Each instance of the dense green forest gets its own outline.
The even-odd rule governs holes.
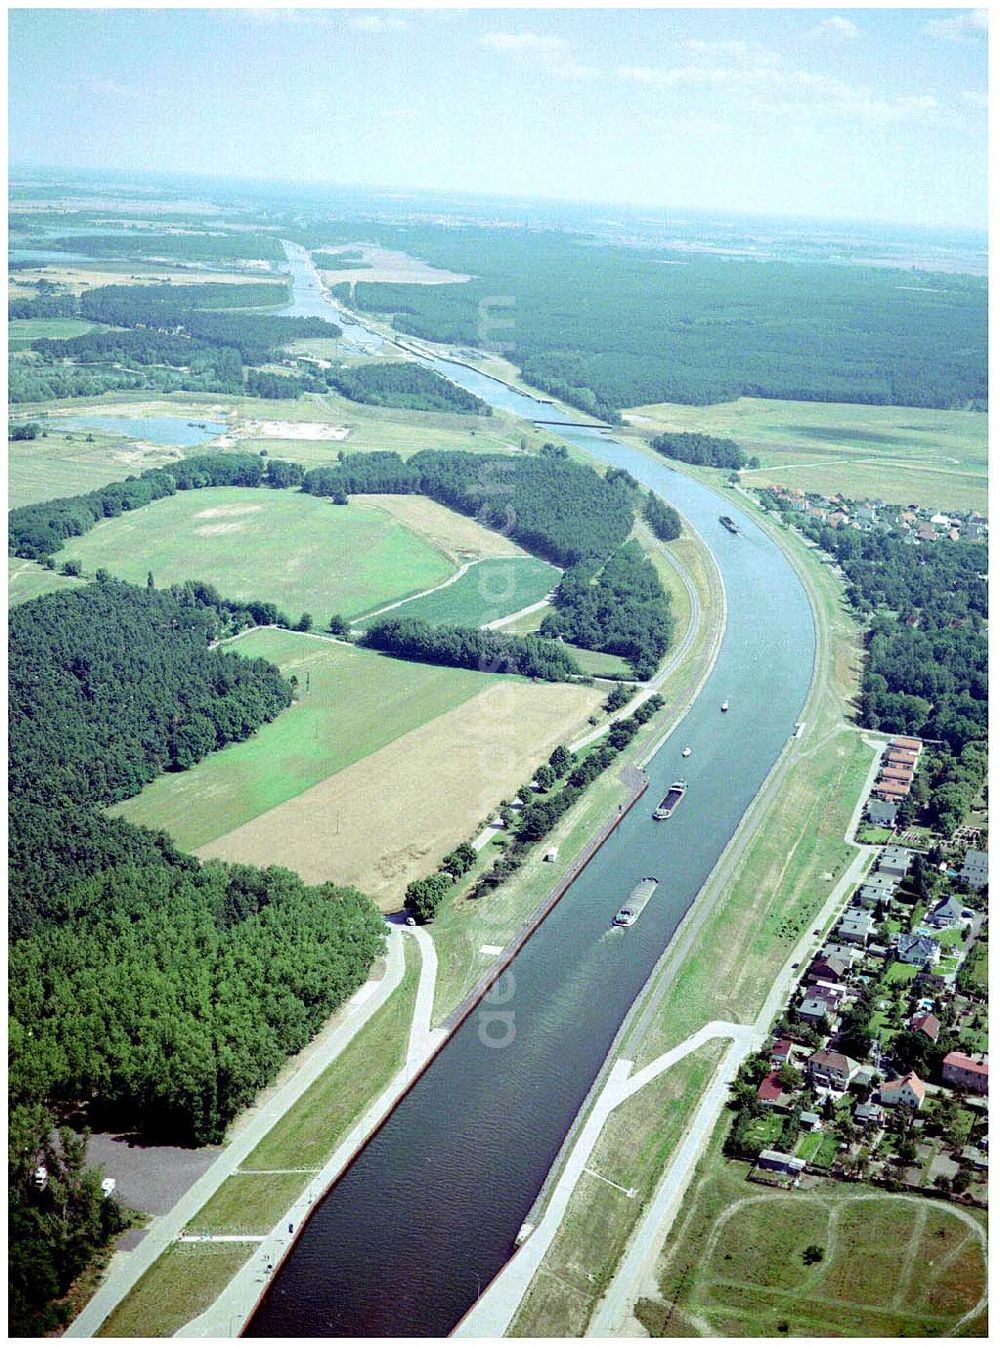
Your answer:
[[[223,263],[245,260],[285,261],[285,253],[277,236],[256,232],[239,232],[227,230],[219,233],[197,232],[172,233],[158,230],[136,230],[45,238],[45,247],[52,250],[77,253],[96,258],[174,259],[185,262]]]
[[[252,309],[288,302],[287,285],[206,283],[202,285],[104,286],[86,292],[74,302],[74,315],[104,327],[69,339],[36,338],[29,352],[9,361],[9,398],[14,403],[93,395],[117,389],[243,393],[266,397],[297,397],[308,388],[323,391],[325,386],[319,379],[278,381],[276,376],[249,367],[275,361],[290,342],[308,337],[340,335],[338,326],[317,318],[295,318],[225,307],[248,304]],[[50,300],[42,295],[17,307],[22,316],[37,316],[34,306],[46,307]]]
[[[985,779],[988,724],[987,553],[983,545],[945,540],[915,547],[892,535],[833,528],[795,516],[796,523],[842,565],[847,579],[847,598],[867,623],[866,652],[860,699],[860,721],[871,728],[938,741],[926,752],[911,796],[901,807],[904,822],[922,808],[949,835],[962,820]]]
[[[325,372],[326,382],[344,396],[358,402],[381,406],[430,411],[472,413],[485,416],[492,415],[492,408],[480,399],[431,370],[413,362],[374,362],[353,367],[333,368]]]
[[[631,492],[620,479],[607,480],[588,467],[558,458],[421,450],[405,462],[392,453],[347,455],[338,466],[313,469],[304,475],[303,490],[318,495],[364,492],[420,493],[511,536],[526,549],[558,565],[570,565],[587,557],[604,558],[629,535],[633,518]]]
[[[569,653],[556,642],[533,636],[508,635],[502,632],[443,624],[436,626],[415,618],[385,618],[364,631],[360,643],[370,648],[413,661],[465,668],[491,673],[516,674],[548,681],[565,681],[579,676],[581,671]]]
[[[142,590],[107,577],[81,590],[46,595],[14,609],[9,618],[9,740],[11,956],[10,1085],[12,1116],[10,1158],[13,1322],[20,1333],[42,1333],[59,1323],[58,1297],[123,1221],[118,1205],[100,1201],[98,1181],[71,1135],[55,1140],[55,1123],[70,1114],[176,1143],[218,1141],[232,1117],[364,979],[384,940],[382,920],[368,899],[350,889],[306,885],[289,871],[200,863],[178,852],[169,838],[107,816],[100,806],[133,794],[160,772],[184,768],[219,746],[244,738],[290,703],[291,689],[273,665],[208,646],[235,608],[201,585]],[[50,1168],[50,1183],[41,1192],[31,1179],[41,1157]]]
[[[939,407],[986,407],[986,284],[981,278],[829,264],[766,262],[609,246],[560,232],[347,222],[301,237],[313,247],[365,239],[410,252],[434,264],[474,275],[468,284],[433,286],[377,284],[361,280],[353,284],[354,305],[390,316],[397,330],[428,339],[474,347],[482,343],[482,305],[495,295],[514,296],[517,320],[509,353],[528,381],[595,415],[613,417],[617,409],[651,402],[708,403],[745,396]],[[344,285],[341,297],[350,303],[352,287]]]
[[[603,567],[589,559],[567,569],[554,595],[555,611],[546,617],[540,630],[544,636],[566,639],[584,648],[617,654],[629,660],[638,679],[650,678],[669,647],[674,626],[669,597],[662,585],[655,567],[636,542],[629,542],[612,553]]]
[[[735,441],[700,433],[686,432],[668,432],[655,437],[651,442],[652,447],[658,452],[669,458],[691,464],[737,470],[743,467],[747,460],[745,454]]]

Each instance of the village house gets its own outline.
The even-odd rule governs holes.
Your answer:
[[[929,937],[904,932],[898,935],[896,941],[896,953],[899,961],[920,968],[932,967],[939,961],[941,952],[939,942]]]
[[[942,1077],[945,1083],[953,1087],[984,1095],[988,1095],[988,1065],[982,1054],[976,1057],[959,1052],[952,1052],[945,1057],[942,1066]]]
[[[869,823],[877,827],[894,827],[898,810],[898,805],[871,797],[866,804],[866,815]]]
[[[795,1156],[771,1150],[763,1150],[757,1158],[757,1168],[768,1173],[792,1179],[796,1185],[806,1165],[805,1160]]]
[[[908,785],[912,783],[913,773],[913,766],[890,763],[883,767],[881,773],[882,779],[898,781]]]
[[[864,946],[873,933],[874,925],[870,914],[854,909],[841,918],[836,930],[837,938],[845,942]]]
[[[793,1045],[790,1039],[780,1038],[775,1041],[770,1051],[771,1064],[774,1069],[790,1063]]]
[[[767,1110],[787,1111],[791,1104],[793,1095],[784,1088],[778,1079],[778,1074],[777,1070],[772,1070],[763,1079],[758,1087],[757,1094],[758,1101]]]
[[[940,1036],[941,1024],[937,1017],[932,1013],[913,1015],[909,1022],[909,1028],[915,1032],[922,1033],[932,1041],[936,1042]]]
[[[913,854],[908,849],[896,846],[891,846],[884,849],[879,860],[878,871],[880,875],[888,875],[901,880],[908,872]]]
[[[988,852],[971,848],[966,851],[962,870],[959,873],[959,878],[971,888],[977,891],[983,889],[988,883]]]
[[[959,899],[953,895],[942,899],[931,909],[927,913],[924,919],[925,924],[936,929],[945,929],[957,925],[967,923],[973,919],[973,912],[963,905]]]
[[[853,961],[847,959],[841,956],[833,955],[826,957],[818,955],[810,965],[809,976],[818,983],[826,982],[836,985],[842,982],[845,977],[850,975]]]
[[[857,1104],[854,1111],[854,1118],[859,1125],[868,1128],[876,1128],[882,1126],[884,1118],[884,1110],[876,1103],[870,1101]]]
[[[897,736],[890,741],[890,748],[909,749],[919,753],[923,746],[923,741],[918,738],[910,736]]]
[[[813,1053],[807,1060],[806,1071],[815,1085],[842,1091],[846,1090],[859,1070],[859,1063],[836,1050],[822,1049]]]
[[[926,1093],[924,1084],[913,1071],[899,1079],[886,1082],[880,1087],[879,1098],[881,1105],[889,1107],[905,1107],[918,1111],[922,1108]]]

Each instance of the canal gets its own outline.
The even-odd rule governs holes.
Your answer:
[[[562,427],[560,433],[608,465],[623,467],[685,514],[717,558],[728,598],[728,621],[716,665],[693,706],[647,766],[651,789],[590,863],[509,967],[502,1004],[486,1002],[466,1020],[314,1212],[246,1330],[248,1336],[437,1336],[447,1334],[513,1252],[513,1242],[625,1016],[794,728],[808,692],[814,655],[813,616],[799,578],[779,548],[727,498],[604,432]],[[427,363],[491,404],[529,419],[551,419],[551,408],[447,359]],[[612,916],[633,885],[643,876],[657,876],[660,885],[637,925],[627,930],[611,930]],[[680,775],[688,781],[688,793],[670,821],[654,823],[651,808]],[[721,512],[737,518],[742,534],[734,538],[718,522]]]

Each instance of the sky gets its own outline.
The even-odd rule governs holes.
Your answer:
[[[627,203],[660,207],[985,228],[987,215],[986,11],[970,9],[181,9],[12,9],[9,27],[9,143],[11,164],[172,171],[238,177]]]

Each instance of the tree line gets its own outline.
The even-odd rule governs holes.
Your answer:
[[[499,886],[519,871],[531,849],[553,829],[563,815],[578,801],[586,787],[611,765],[637,733],[665,704],[657,693],[641,704],[632,715],[610,724],[606,738],[581,756],[572,753],[562,745],[556,747],[547,761],[536,768],[531,780],[516,792],[523,808],[517,814],[509,807],[501,807],[501,814],[514,829],[514,836],[489,870],[484,870],[475,883],[471,896],[477,899]],[[422,923],[430,922],[454,886],[476,863],[476,851],[469,843],[463,843],[444,858],[437,873],[411,882],[406,889],[405,907],[411,916]]]
[[[691,464],[738,470],[747,463],[746,455],[735,441],[701,433],[685,432],[667,432],[654,438],[651,442],[653,449],[669,458]]]
[[[577,563],[566,570],[554,595],[555,612],[548,614],[540,627],[543,636],[568,640],[587,649],[616,654],[629,660],[638,679],[651,678],[669,647],[674,627],[669,595],[665,592],[655,567],[636,542],[630,542],[614,551],[602,566],[590,559]]]
[[[492,408],[473,394],[416,362],[375,362],[354,366],[333,367],[325,372],[326,382],[343,396],[359,403],[416,410],[474,414],[485,416],[492,415]]]
[[[507,534],[533,553],[558,565],[571,565],[587,556],[603,558],[626,539],[634,521],[631,494],[623,481],[604,478],[587,466],[556,458],[426,450],[405,461],[390,453],[346,455],[338,466],[322,467],[305,473],[302,490],[318,495],[362,492],[419,493]]]
[[[569,653],[557,643],[534,636],[509,635],[499,631],[445,624],[433,625],[420,619],[387,617],[378,621],[366,630],[360,639],[360,645],[413,661],[478,670],[482,672],[514,674],[551,681],[567,681],[579,676],[581,671]]]

